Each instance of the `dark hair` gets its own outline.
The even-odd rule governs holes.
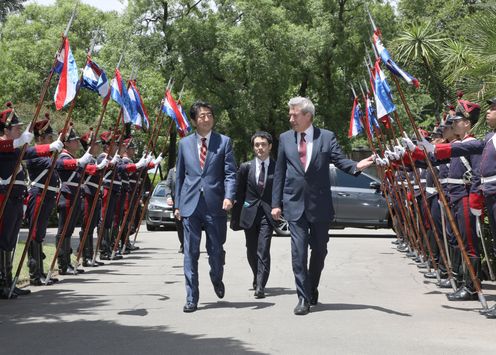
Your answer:
[[[214,113],[212,105],[206,102],[198,100],[199,101],[194,102],[191,107],[190,110],[190,116],[192,120],[196,121],[198,110],[199,112],[200,108],[205,108],[210,110],[213,116]]]
[[[254,141],[257,138],[262,138],[267,140],[269,144],[272,144],[273,140],[271,135],[267,132],[263,131],[256,131],[251,138],[251,144],[253,147]]]

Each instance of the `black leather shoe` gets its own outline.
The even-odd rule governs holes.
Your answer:
[[[33,286],[43,286],[44,284],[41,280],[40,278],[33,278],[35,279],[30,279],[30,280],[29,284]]]
[[[409,258],[415,258],[416,256],[417,255],[413,252],[406,252],[405,256]]]
[[[318,301],[319,294],[318,289],[314,289],[312,292],[310,301],[310,305],[313,306],[317,305]]]
[[[110,255],[106,253],[100,253],[100,260],[110,260]]]
[[[216,285],[214,285],[214,290],[218,298],[222,299],[223,297],[224,299],[225,291],[225,287],[222,281],[220,281],[220,283]]]
[[[396,240],[391,241],[391,244],[396,245],[400,244],[400,241],[398,239],[394,239]]]
[[[91,260],[87,259],[84,259],[82,264],[84,268],[85,267],[96,267],[100,266],[100,264],[96,262],[93,264]]]
[[[407,252],[408,250],[408,245],[405,243],[400,243],[397,247],[396,249],[400,252]]]
[[[422,262],[417,264],[417,268],[422,269],[427,269],[429,265],[428,266],[428,262]]]
[[[437,272],[435,271],[430,271],[432,272],[428,272],[424,273],[424,277],[428,279],[437,279]]]
[[[184,247],[182,246],[181,245],[178,251],[178,253],[184,254]]]
[[[463,286],[453,293],[447,294],[447,296],[448,300],[453,301],[462,301],[477,300],[478,296],[476,292],[474,291],[469,290],[466,286]]]
[[[74,274],[76,270],[76,273],[83,273],[86,271],[82,269],[78,269],[76,268],[75,270],[74,266],[70,265],[68,265],[67,269],[67,273],[70,274]]]
[[[309,313],[310,311],[310,306],[308,302],[303,298],[299,298],[299,299],[298,303],[294,309],[294,314],[297,315],[305,315]]]
[[[496,319],[496,309],[494,309],[485,314],[486,317],[490,319]]]
[[[15,287],[14,288],[14,293],[20,296],[22,296],[27,295],[31,293],[31,290],[22,289]]]
[[[68,268],[59,268],[58,271],[59,275],[66,275],[68,274],[67,269]]]
[[[265,298],[265,296],[264,289],[260,287],[261,288],[257,288],[254,294],[255,298],[257,299],[261,299]]]
[[[437,286],[440,288],[448,289],[452,288],[451,283],[449,279],[444,279],[437,283]],[[459,286],[459,284],[455,281],[456,285]]]
[[[491,307],[487,309],[483,309],[479,310],[479,312],[481,315],[485,315],[493,311],[496,311],[496,304]]]
[[[187,313],[191,313],[196,311],[197,309],[197,304],[191,302],[187,302],[184,306],[183,308],[183,312]]]

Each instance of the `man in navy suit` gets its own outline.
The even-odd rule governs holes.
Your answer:
[[[336,167],[349,174],[356,175],[373,163],[372,156],[357,163],[344,156],[333,132],[312,126],[316,108],[308,98],[296,97],[289,100],[289,119],[292,129],[281,134],[274,178],[272,202],[272,215],[275,220],[279,220],[284,209],[284,216],[288,222],[291,235],[292,266],[295,277],[297,293],[299,300],[294,310],[295,315],[304,315],[308,313],[311,305],[316,305],[318,301],[318,287],[327,251],[329,225],[333,218],[334,213],[332,201],[329,164],[333,163]],[[307,266],[309,245],[311,250],[309,266]]]
[[[184,234],[184,271],[186,282],[187,299],[183,311],[188,312],[196,311],[199,298],[198,275],[198,263],[202,225],[205,230],[207,237],[206,246],[209,257],[210,277],[216,295],[220,298],[224,297],[225,289],[222,281],[225,256],[223,245],[226,241],[227,225],[227,213],[232,207],[235,196],[236,186],[236,165],[232,149],[231,138],[212,131],[215,121],[212,107],[208,103],[197,101],[191,106],[190,115],[197,132],[180,140],[176,168],[176,177],[175,212],[176,218],[183,220]]]
[[[248,262],[254,275],[253,284],[255,298],[265,298],[265,288],[270,272],[270,248],[274,222],[271,215],[271,207],[273,176],[275,168],[275,162],[270,156],[272,145],[272,137],[269,133],[261,131],[256,133],[250,138],[256,158],[240,165],[237,176],[237,185],[236,202],[232,211],[231,228],[235,230],[244,229],[246,241],[247,255]]]

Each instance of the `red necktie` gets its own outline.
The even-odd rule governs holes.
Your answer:
[[[302,131],[300,142],[298,147],[298,151],[301,164],[302,164],[303,170],[305,170],[306,164],[306,163],[307,143],[305,139],[305,135],[307,135],[303,132]]]
[[[200,150],[200,166],[203,170],[205,163],[207,151],[206,138],[201,138],[202,144]]]

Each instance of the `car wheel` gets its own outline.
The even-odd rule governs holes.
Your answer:
[[[289,236],[290,234],[289,225],[288,221],[284,219],[284,215],[283,217],[282,215],[279,221],[276,221],[276,225],[274,228],[274,230],[277,235],[284,236]]]
[[[156,231],[156,226],[151,225],[147,223],[146,226],[148,231]]]

